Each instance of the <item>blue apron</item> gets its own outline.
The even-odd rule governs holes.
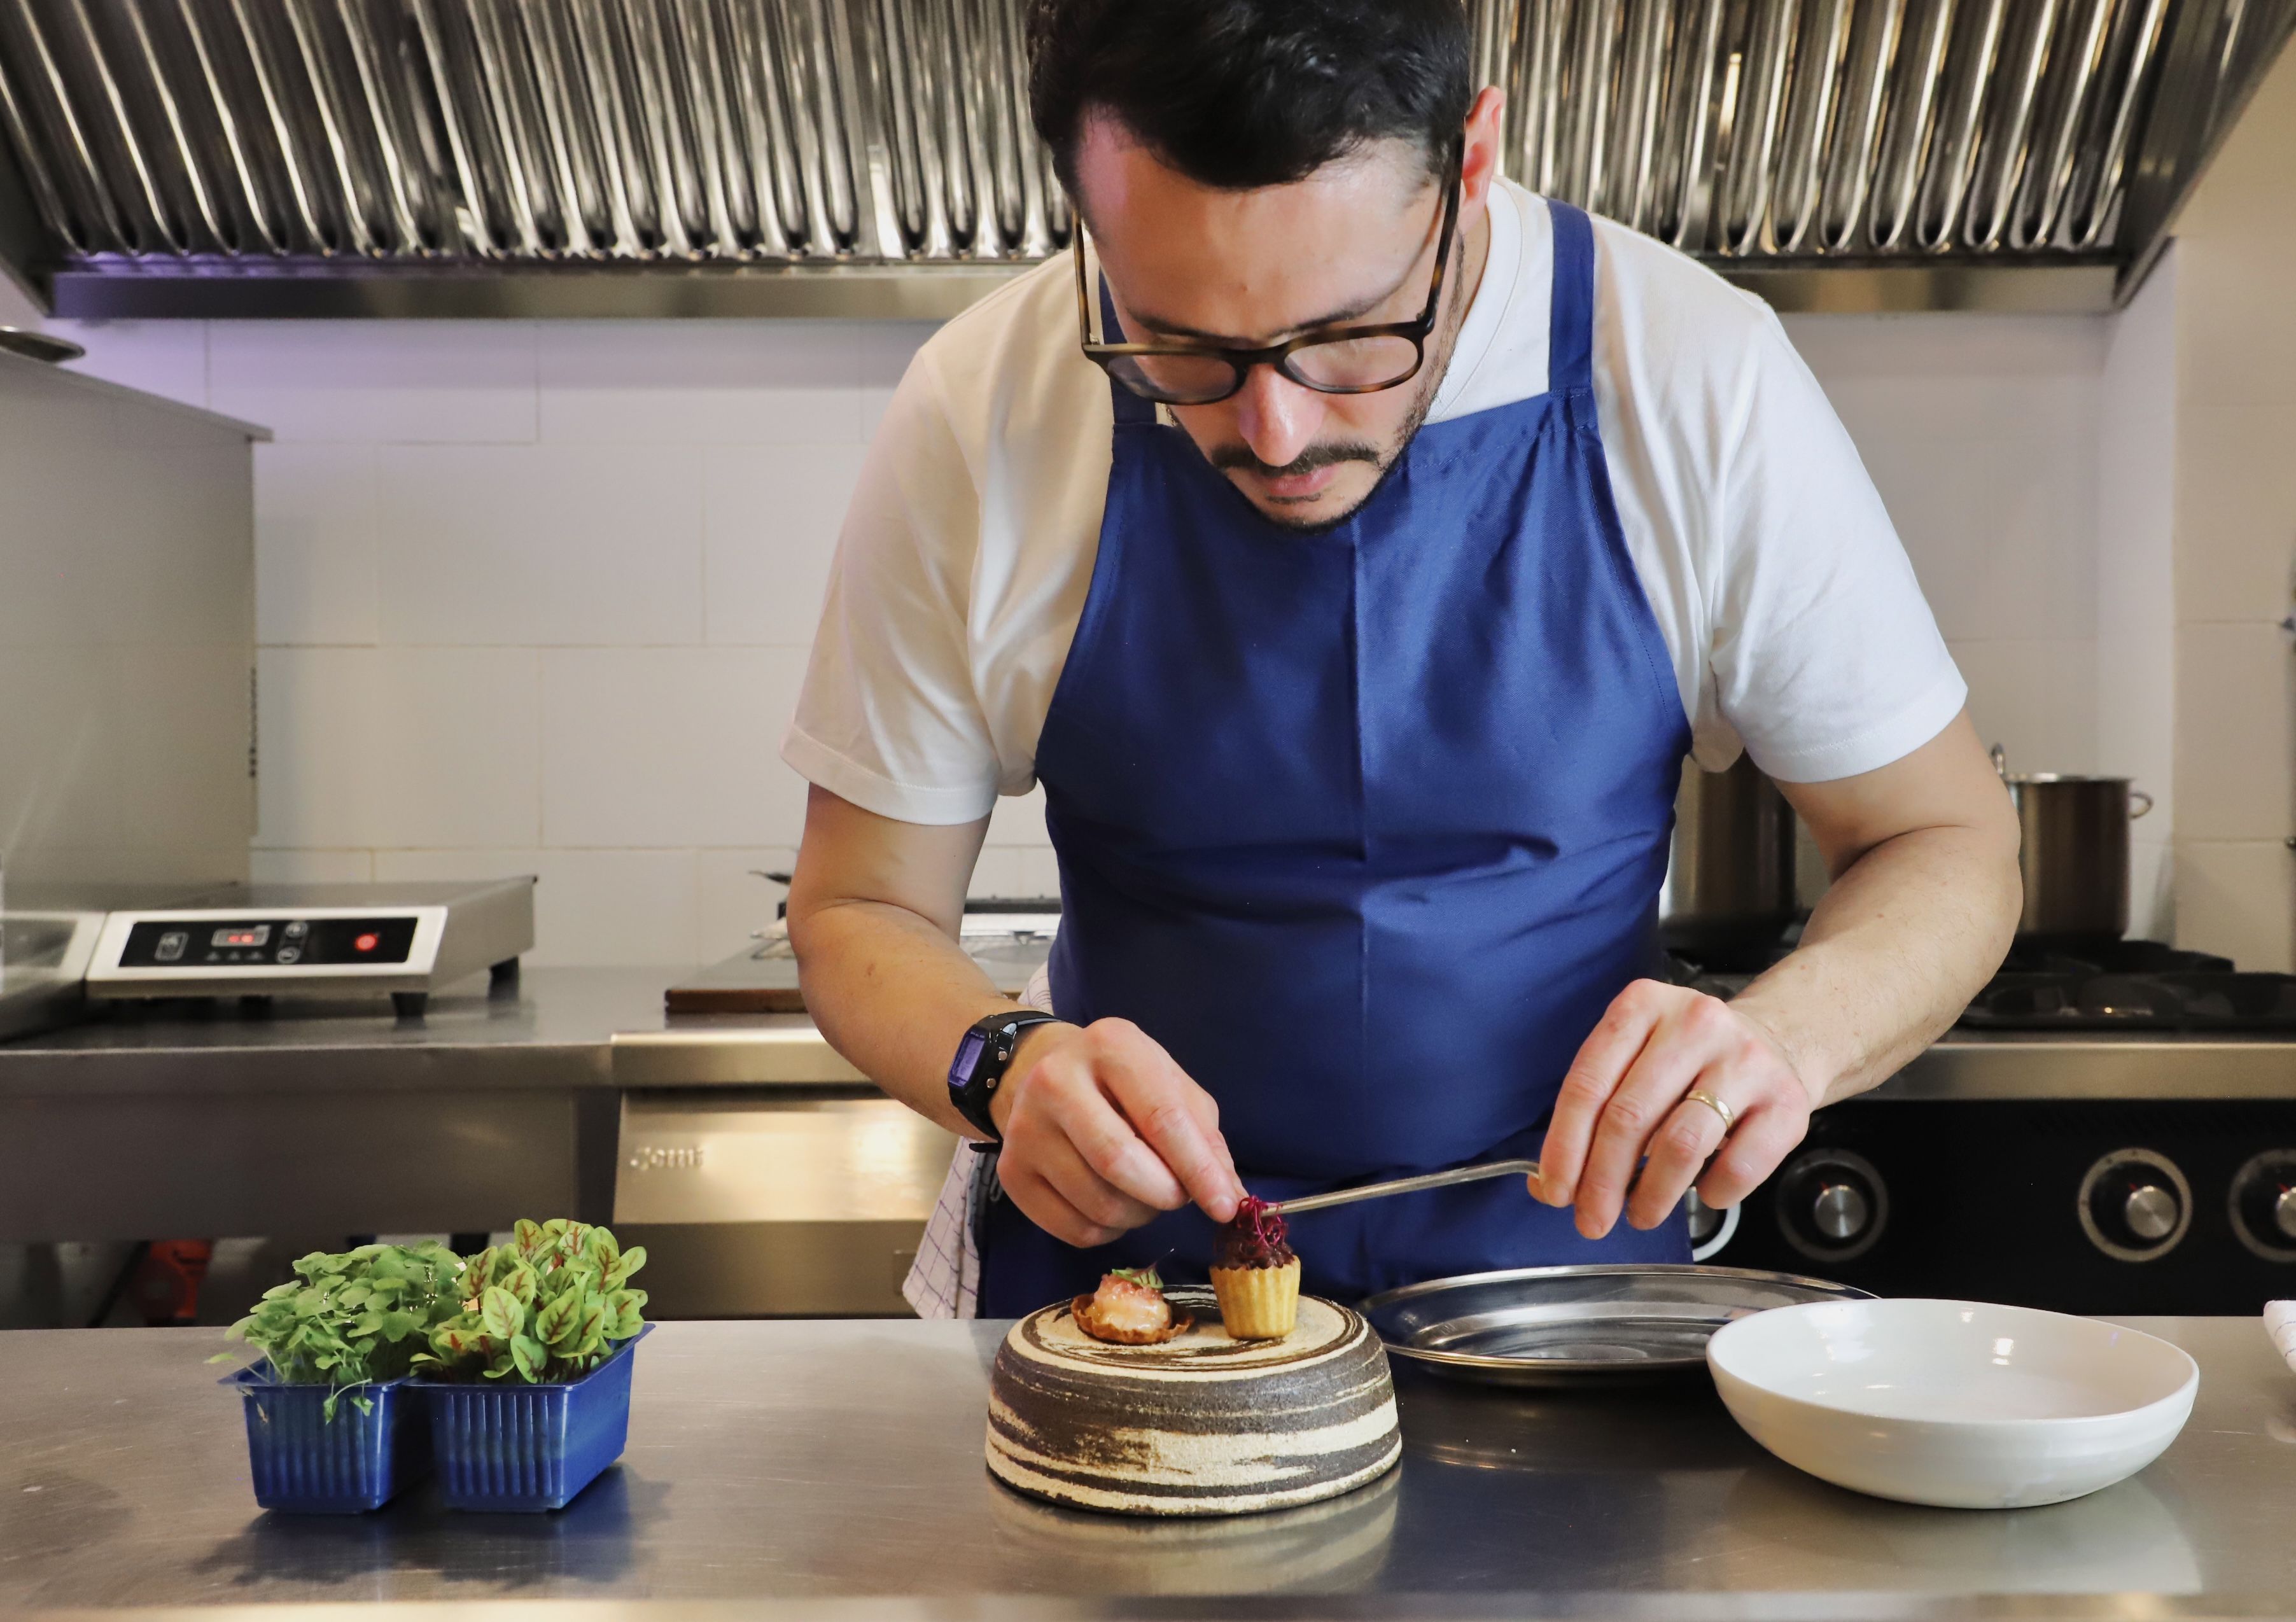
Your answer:
[[[1363,508],[1331,531],[1300,534],[1264,519],[1153,406],[1116,386],[1113,456],[1094,578],[1036,756],[1062,880],[1063,917],[1051,967],[1054,1003],[1066,1020],[1132,1020],[1212,1094],[1242,1181],[1268,1199],[1536,1151],[1569,1061],[1618,991],[1660,964],[1655,914],[1688,729],[1665,643],[1635,573],[1611,494],[1592,387],[1594,242],[1583,212],[1549,202],[1555,245],[1547,394],[1422,428]],[[1688,1258],[1683,1222],[1591,1241],[1509,1179],[1310,1214],[1293,1224],[1308,1290],[1345,1300],[1424,1278],[1517,1266]],[[1089,1288],[1106,1267],[1161,1263],[1168,1281],[1202,1279],[1214,1227],[1194,1207],[1167,1215],[1096,1251],[1068,1248],[997,1198],[982,1221],[982,1315],[1014,1315]]]

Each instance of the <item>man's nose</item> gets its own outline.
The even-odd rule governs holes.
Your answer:
[[[1272,365],[1262,365],[1252,367],[1235,399],[1238,433],[1255,455],[1266,465],[1282,467],[1295,460],[1315,441],[1327,410],[1324,397],[1286,378]]]

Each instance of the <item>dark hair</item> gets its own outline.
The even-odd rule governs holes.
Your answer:
[[[1074,154],[1080,125],[1090,111],[1109,114],[1163,162],[1201,184],[1238,191],[1293,182],[1369,142],[1400,138],[1419,147],[1431,173],[1439,172],[1465,120],[1473,95],[1468,27],[1463,0],[1031,0],[1028,28],[1031,116],[1064,184],[1075,193]]]

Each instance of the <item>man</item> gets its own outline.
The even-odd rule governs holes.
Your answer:
[[[1502,1156],[1537,1153],[1542,1176],[1337,1208],[1296,1223],[1308,1288],[1348,1298],[1421,1278],[1528,1264],[1687,1257],[1681,1196],[1736,1202],[1801,1139],[1812,1108],[1875,1084],[1947,1025],[2004,952],[2020,905],[2011,812],[1962,708],[1965,692],[1850,442],[1768,310],[1675,253],[1499,178],[1499,94],[1473,89],[1458,0],[1037,0],[1030,25],[1032,110],[1089,243],[983,301],[928,342],[896,393],[854,503],[786,758],[815,784],[789,913],[808,1004],[831,1042],[895,1097],[998,1152],[960,1155],[930,1253],[953,1264],[912,1293],[929,1308],[1011,1315],[1088,1288],[1106,1266],[1148,1263],[1201,1277],[1214,1230],[1247,1191],[1267,1199]],[[1655,913],[1682,758],[1725,766],[1743,742],[1810,827],[1836,881],[1792,954],[1728,1004],[1658,982]],[[1042,782],[1064,905],[1045,1018],[1001,997],[954,941],[993,799]]]

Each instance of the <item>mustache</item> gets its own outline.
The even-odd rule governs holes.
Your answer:
[[[1269,479],[1302,475],[1345,462],[1361,462],[1379,466],[1382,459],[1375,447],[1361,442],[1336,442],[1311,446],[1292,462],[1278,466],[1263,462],[1244,444],[1220,446],[1210,453],[1208,459],[1216,469],[1247,471]]]

